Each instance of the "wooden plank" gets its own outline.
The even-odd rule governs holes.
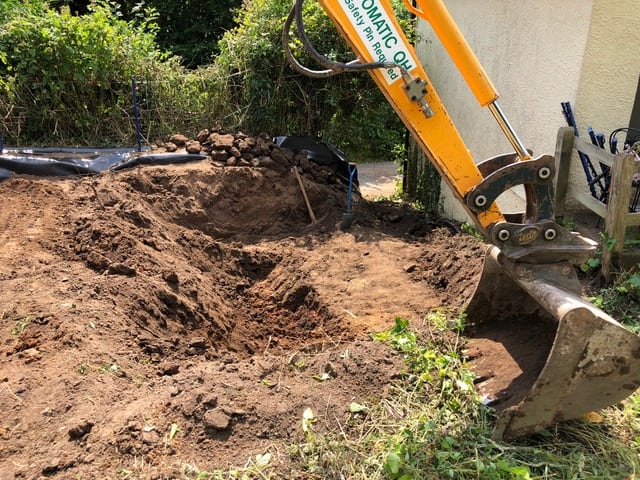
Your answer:
[[[571,158],[573,149],[574,131],[573,127],[563,127],[558,130],[555,154],[556,167],[555,190],[555,215],[557,219],[563,217],[564,213],[568,182],[570,172]]]
[[[626,219],[626,225],[629,226],[640,226],[640,213],[628,213]]]
[[[567,187],[567,192],[569,197],[574,199],[582,205],[586,207],[595,213],[602,218],[606,218],[606,205],[596,199],[573,185],[569,184]]]
[[[611,167],[614,161],[615,155],[591,143],[586,141],[579,137],[574,137],[574,148],[579,151],[589,156],[592,163],[596,161],[599,163],[603,163]]]
[[[615,239],[616,241],[612,249],[603,248],[602,271],[604,279],[608,282],[612,280],[614,270],[618,270],[622,264],[622,253],[626,233],[628,212],[631,195],[631,179],[636,166],[634,154],[623,153],[616,156],[611,171],[611,187],[605,220],[605,231],[609,239]]]
[[[611,250],[603,247],[602,256],[602,271],[605,281],[611,281],[616,272],[623,268],[624,258],[638,254],[639,251],[623,252],[627,228],[631,226],[640,226],[640,212],[629,213],[629,204],[632,193],[631,179],[635,173],[640,173],[640,161],[631,153],[623,153],[615,155],[587,141],[575,136],[571,139],[564,136],[570,134],[563,127],[558,130],[556,149],[556,216],[562,216],[567,196],[573,199],[605,220],[605,231],[608,238],[617,240]],[[593,163],[601,163],[611,167],[611,194],[606,205],[589,195],[585,190],[573,185],[569,182],[571,158],[574,150],[585,153]],[[568,145],[572,145],[573,149],[569,151]]]

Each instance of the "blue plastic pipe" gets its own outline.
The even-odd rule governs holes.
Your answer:
[[[134,116],[136,132],[137,148],[138,152],[142,152],[141,139],[141,130],[139,110],[138,106],[137,91],[137,83],[134,77],[132,77],[132,95],[134,112]]]

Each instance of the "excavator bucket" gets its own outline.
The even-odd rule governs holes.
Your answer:
[[[609,316],[580,297],[580,285],[573,266],[568,262],[540,265],[515,262],[507,258],[495,247],[489,247],[477,288],[466,308],[469,340],[466,353],[471,367],[476,373],[476,386],[487,404],[494,408],[498,415],[493,437],[507,440],[539,431],[553,424],[580,417],[589,412],[615,404],[632,394],[640,385],[640,337],[625,328]]]

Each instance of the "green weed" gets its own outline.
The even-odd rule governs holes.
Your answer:
[[[32,316],[27,316],[17,320],[11,330],[11,335],[18,336],[22,334],[33,320]]]
[[[635,332],[640,334],[640,272],[632,270],[618,277],[613,285],[600,290],[597,294],[589,298],[592,303],[609,314]]]
[[[480,233],[475,225],[466,222],[462,224],[461,225],[461,230],[462,232],[472,236],[477,239],[485,241],[485,237]]]

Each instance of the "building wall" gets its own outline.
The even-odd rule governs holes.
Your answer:
[[[586,127],[590,125],[597,131],[601,131],[607,135],[616,128],[628,126],[640,72],[640,64],[637,60],[640,43],[640,17],[637,0],[620,0],[613,3],[605,0],[595,0],[593,8],[590,32],[588,37],[576,101],[576,115],[579,126],[586,136]],[[617,136],[623,141],[625,136]]]
[[[524,0],[517,2],[510,0],[443,0],[501,95],[499,103],[525,145],[533,150],[535,154],[554,153],[557,129],[566,124],[560,105],[563,101],[571,101],[581,132],[585,135],[588,124],[607,135],[613,129],[628,124],[640,70],[634,60],[634,50],[640,43],[640,18],[633,6],[638,0],[621,0],[615,3],[605,0]],[[480,107],[427,23],[420,21],[417,49],[430,77],[469,148],[477,161],[512,150],[488,110]],[[506,211],[521,211],[523,206],[521,188],[500,197],[500,206]],[[445,188],[443,201],[446,214],[462,219],[466,216]],[[574,181],[583,181],[578,170],[573,177]]]

